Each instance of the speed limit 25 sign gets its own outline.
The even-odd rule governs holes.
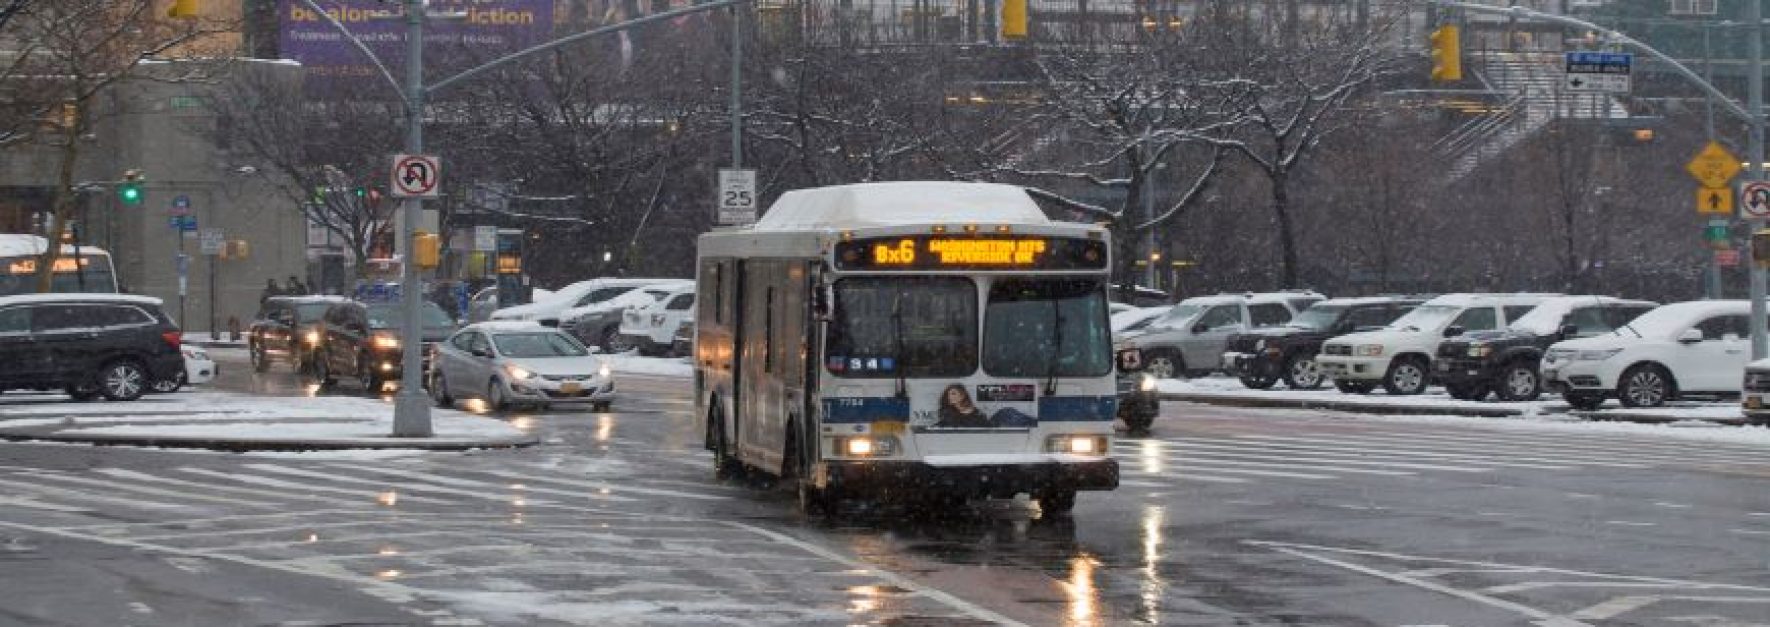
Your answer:
[[[717,223],[727,225],[740,225],[755,223],[757,215],[756,170],[743,169],[722,169],[718,171],[717,208]]]

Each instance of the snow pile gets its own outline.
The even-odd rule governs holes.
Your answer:
[[[614,354],[597,354],[596,358],[608,363],[612,371],[619,374],[645,375],[675,377],[693,377],[693,366],[687,358],[669,357],[643,357],[632,351],[624,353]]]
[[[1203,378],[1158,381],[1158,391],[1167,394],[1182,394],[1197,397],[1248,398],[1283,399],[1293,401],[1314,401],[1396,406],[1424,406],[1471,409],[1516,408],[1528,415],[1553,411],[1566,411],[1566,403],[1545,394],[1544,400],[1532,402],[1504,403],[1459,400],[1451,398],[1442,388],[1430,388],[1427,393],[1416,395],[1389,395],[1380,386],[1369,394],[1359,395],[1340,392],[1329,383],[1317,390],[1290,390],[1282,382],[1267,390],[1248,389],[1238,379],[1220,376]]]

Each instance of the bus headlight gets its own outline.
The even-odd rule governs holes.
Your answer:
[[[1143,392],[1150,392],[1156,389],[1157,382],[1155,376],[1144,375],[1139,382],[1138,389]]]
[[[1105,455],[1107,451],[1107,440],[1105,436],[1085,434],[1051,436],[1047,441],[1046,451],[1056,453],[1066,453],[1080,455]]]
[[[316,331],[307,331],[302,339],[310,346],[317,346],[320,342],[320,334]]]
[[[898,443],[896,437],[884,436],[855,436],[836,439],[836,449],[841,455],[851,457],[879,457],[896,455],[898,448]]]

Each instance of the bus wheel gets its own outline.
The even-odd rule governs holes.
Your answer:
[[[1070,512],[1074,508],[1076,497],[1076,491],[1072,489],[1055,489],[1038,493],[1035,497],[1039,502],[1041,511],[1046,514],[1062,514]]]
[[[815,487],[808,478],[801,477],[796,480],[797,488],[797,498],[801,510],[808,517],[834,518],[837,512],[837,505],[838,499],[833,489]]]
[[[708,422],[710,433],[709,438],[712,442],[712,448],[714,455],[715,479],[728,479],[739,475],[739,464],[733,456],[726,433],[722,412],[716,405]]]

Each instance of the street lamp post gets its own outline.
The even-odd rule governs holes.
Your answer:
[[[416,197],[407,197],[402,204],[403,218],[397,237],[402,244],[402,315],[404,333],[402,339],[402,373],[400,387],[395,399],[393,437],[429,437],[434,433],[428,400],[422,391],[422,289],[416,261],[414,235],[422,214],[422,201]],[[407,25],[406,94],[406,128],[405,153],[415,155],[423,152],[422,140],[425,91],[423,80],[423,31],[425,12],[425,0],[404,0],[404,13]]]

